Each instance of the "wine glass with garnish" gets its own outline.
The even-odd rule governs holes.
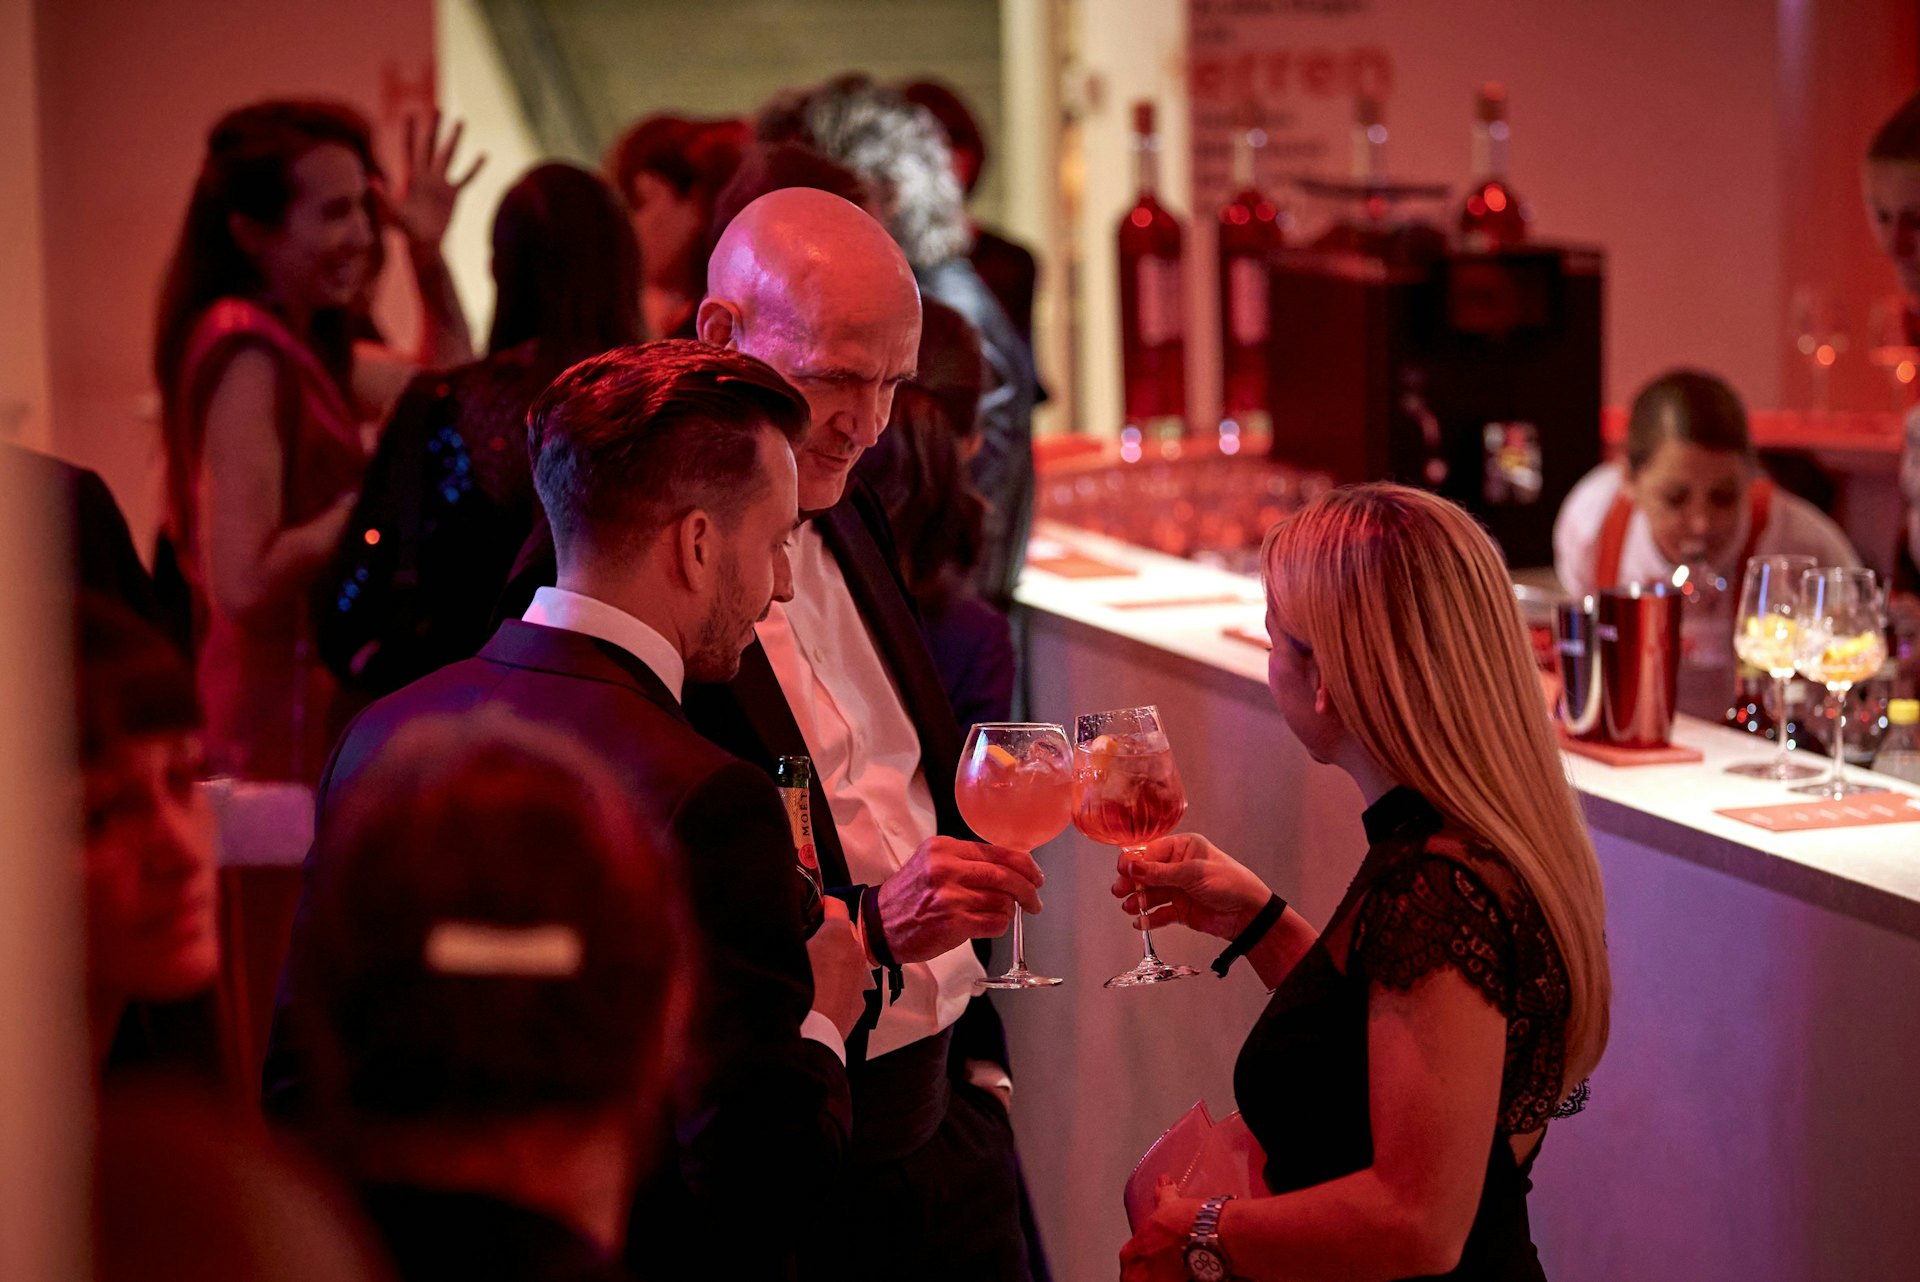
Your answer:
[[[1072,822],[1094,842],[1115,846],[1131,859],[1143,858],[1145,844],[1172,831],[1187,810],[1187,795],[1156,708],[1151,705],[1084,715],[1078,718],[1074,758]],[[1199,974],[1193,967],[1166,963],[1156,954],[1145,911],[1138,916],[1144,956],[1137,966],[1106,981],[1105,987],[1124,988],[1167,982]]]

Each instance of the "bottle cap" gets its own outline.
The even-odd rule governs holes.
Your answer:
[[[1357,125],[1368,127],[1383,123],[1383,105],[1380,99],[1366,94],[1356,95],[1355,104],[1355,121]]]
[[[1889,723],[1895,725],[1911,725],[1920,724],[1920,699],[1906,698],[1891,700],[1887,707],[1887,715]]]

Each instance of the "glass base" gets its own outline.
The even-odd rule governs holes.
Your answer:
[[[1793,793],[1831,799],[1837,799],[1860,794],[1882,791],[1880,787],[1873,785],[1865,785],[1846,780],[1823,779],[1820,783],[1793,788]]]
[[[1154,959],[1143,961],[1133,969],[1108,979],[1103,986],[1110,989],[1135,987],[1167,982],[1198,975],[1202,972],[1185,965],[1173,965]]]
[[[975,981],[974,987],[978,990],[994,989],[1009,990],[1037,988],[1055,986],[1063,983],[1063,978],[1040,975],[1024,969],[1012,969],[1001,975]]]
[[[1780,781],[1810,778],[1822,772],[1822,768],[1792,761],[1769,760],[1764,762],[1745,763],[1729,767],[1724,772],[1735,775],[1765,780]]]

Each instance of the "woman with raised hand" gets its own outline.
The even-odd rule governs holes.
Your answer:
[[[1425,491],[1376,483],[1331,491],[1270,532],[1263,556],[1272,695],[1288,725],[1315,759],[1342,768],[1361,789],[1369,850],[1327,926],[1318,932],[1249,870],[1197,834],[1166,837],[1120,868],[1116,896],[1230,942],[1216,969],[1244,955],[1274,995],[1238,1054],[1234,1088],[1244,1120],[1266,1151],[1266,1194],[1239,1201],[1162,1189],[1160,1205],[1120,1253],[1124,1280],[1207,1278],[1539,1279],[1544,1276],[1526,1224],[1528,1173],[1550,1119],[1573,1110],[1606,1042],[1610,992],[1600,871],[1554,740],[1503,561],[1489,537],[1459,508]]]
[[[307,779],[317,776],[331,739],[331,680],[311,652],[307,591],[345,524],[367,458],[362,426],[383,417],[414,368],[469,359],[471,346],[439,247],[457,197],[475,169],[456,180],[449,175],[459,127],[443,139],[438,124],[408,133],[408,171],[399,192],[385,194],[365,121],[350,108],[325,102],[267,101],[230,112],[212,130],[164,288],[157,323],[155,373],[161,391],[167,474],[166,535],[186,584],[211,756],[217,769],[250,778]],[[382,261],[379,232],[384,223],[404,231],[422,297],[423,337],[418,352],[402,357],[375,341],[365,304]]]

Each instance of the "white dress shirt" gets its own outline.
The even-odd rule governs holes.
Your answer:
[[[797,532],[791,552],[794,600],[773,605],[757,633],[805,741],[825,794],[854,882],[877,885],[903,866],[924,840],[936,834],[937,819],[921,760],[919,736],[838,566],[811,523]],[[942,1031],[960,1016],[984,972],[969,942],[929,961],[903,965],[903,993],[883,1010],[867,1046],[871,1058]]]
[[[574,632],[608,642],[636,657],[664,683],[677,704],[683,697],[685,662],[675,646],[648,624],[603,601],[552,586],[539,588],[523,618],[524,622]],[[802,1036],[824,1044],[845,1065],[846,1046],[833,1021],[819,1010],[808,1011],[799,1030]]]
[[[1557,515],[1553,535],[1555,570],[1564,589],[1575,598],[1597,591],[1595,580],[1595,566],[1602,526],[1625,477],[1619,464],[1603,463],[1574,486]],[[1766,527],[1756,545],[1756,555],[1810,555],[1821,565],[1859,565],[1859,557],[1839,527],[1810,503],[1776,487]],[[1620,578],[1623,583],[1670,579],[1676,567],[1660,552],[1653,539],[1647,515],[1636,510],[1628,525],[1621,553]],[[1745,498],[1740,502],[1738,528],[1720,557],[1738,558],[1748,539],[1750,516]],[[1737,597],[1745,566],[1715,563]]]

